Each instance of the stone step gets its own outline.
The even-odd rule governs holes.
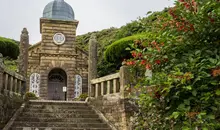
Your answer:
[[[102,120],[98,118],[43,118],[27,117],[20,117],[15,120],[15,121],[22,122],[28,122],[26,121],[31,122],[65,122],[80,123],[102,123]]]
[[[109,128],[88,128],[90,127],[86,128],[78,128],[70,127],[72,128],[62,127],[38,127],[37,130],[112,130]],[[36,130],[36,127],[13,127],[9,130]]]
[[[46,109],[31,109],[27,108],[23,110],[25,111],[23,112],[27,112],[42,113],[49,113],[53,112],[60,113],[69,113],[73,114],[77,113],[81,114],[79,113],[83,113],[86,114],[84,113],[91,114],[95,113],[93,110],[89,109],[84,110],[82,109],[48,109],[50,108]]]
[[[79,113],[81,114],[75,113],[64,113],[66,112],[60,113],[36,113],[28,112],[25,112],[21,113],[20,117],[40,117],[38,118],[48,117],[63,118],[99,118],[99,116],[95,114]]]
[[[13,127],[22,127],[20,126],[25,127],[64,127],[68,128],[69,126],[69,128],[73,127],[78,128],[108,128],[108,125],[105,123],[78,123],[62,122],[31,122],[15,121],[13,125]]]
[[[30,105],[48,105],[46,106],[50,105],[54,105],[67,106],[84,106],[88,107],[88,104],[84,102],[74,102],[60,101],[41,101],[43,102],[37,101],[31,101],[27,104]]]
[[[64,109],[80,109],[84,110],[91,109],[91,107],[87,106],[76,106],[72,105],[70,106],[66,105],[60,106],[62,105],[30,105],[26,106],[26,108],[33,109],[43,109],[47,108],[45,109],[49,108]]]

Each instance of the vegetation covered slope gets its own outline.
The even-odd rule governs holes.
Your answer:
[[[90,37],[92,33],[95,33],[96,34],[98,43],[99,43],[98,48],[98,55],[99,59],[98,66],[98,74],[99,76],[103,76],[108,74],[113,73],[118,69],[119,69],[120,65],[118,65],[118,62],[111,62],[107,61],[104,57],[104,53],[108,46],[120,39],[123,38],[137,34],[151,31],[152,32],[157,32],[158,29],[159,31],[160,26],[158,26],[159,21],[160,23],[161,17],[168,16],[167,10],[169,9],[164,9],[164,11],[159,12],[155,12],[150,15],[147,16],[142,18],[138,18],[138,19],[126,24],[120,28],[111,28],[100,31],[93,32],[82,35],[76,37],[76,44],[81,48],[88,51],[88,42]]]

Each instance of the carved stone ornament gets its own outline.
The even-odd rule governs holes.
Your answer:
[[[64,43],[66,39],[65,40],[65,35],[61,33],[57,33],[53,36],[53,40],[56,45],[60,45],[64,44]]]

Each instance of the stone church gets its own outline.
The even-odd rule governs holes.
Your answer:
[[[19,62],[20,60],[19,68],[20,72],[27,76],[27,86],[28,91],[35,93],[40,99],[51,100],[70,100],[79,96],[80,94],[88,92],[88,54],[84,51],[77,47],[75,43],[76,33],[78,22],[74,16],[74,12],[71,6],[63,0],[54,0],[46,5],[43,12],[43,16],[40,20],[40,25],[41,41],[37,43],[30,46],[29,43],[29,37],[27,29],[24,28],[21,35],[20,47],[20,51]]]

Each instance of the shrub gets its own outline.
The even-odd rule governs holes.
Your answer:
[[[88,97],[88,94],[86,93],[84,93],[80,95],[79,98],[79,99],[84,100]]]
[[[133,56],[130,54],[130,50],[126,50],[126,48],[130,47],[130,45],[136,41],[145,40],[149,39],[148,38],[153,36],[153,34],[149,33],[145,33],[147,34],[139,34],[131,36],[124,38],[121,39],[113,43],[109,46],[107,48],[105,52],[105,58],[108,62],[112,62],[118,64],[119,64],[125,59],[131,58]]]
[[[140,107],[137,119],[137,124],[136,129],[147,129],[151,130],[160,129],[168,130],[172,129],[177,130],[215,130],[219,129],[220,123],[220,71],[220,43],[219,38],[220,31],[219,26],[220,20],[220,16],[219,12],[220,2],[215,0],[180,0],[176,2],[176,6],[170,9],[169,12],[170,16],[160,19],[168,22],[164,23],[158,23],[164,27],[158,32],[158,37],[152,40],[149,45],[142,49],[133,46],[132,54],[141,54],[141,57],[134,57],[126,62],[131,65],[132,69],[140,68],[145,69],[146,72],[152,72],[152,76],[146,75],[142,75],[142,78],[135,88],[139,88],[140,93],[138,102]],[[151,93],[147,86],[151,87]]]
[[[17,58],[19,54],[19,48],[18,44],[14,41],[13,40],[1,37],[0,38],[0,54],[1,52],[3,56],[6,57],[8,56],[9,57],[13,59],[17,59]]]
[[[27,92],[25,95],[24,99],[25,101],[34,100],[38,99],[38,96],[37,98],[35,94],[31,92]]]

